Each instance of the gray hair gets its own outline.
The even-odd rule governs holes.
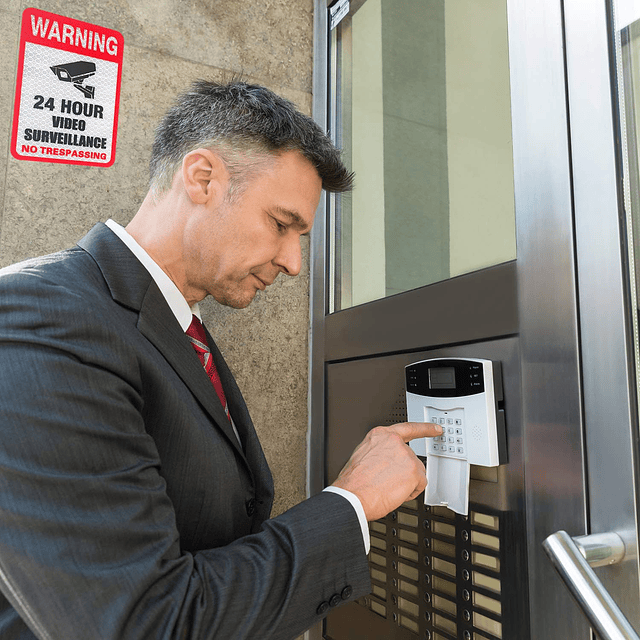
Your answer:
[[[342,163],[340,152],[330,139],[312,119],[299,112],[292,103],[261,86],[238,81],[222,84],[198,79],[186,93],[182,93],[157,127],[150,164],[150,188],[156,197],[169,189],[185,155],[198,148],[208,148],[219,154],[230,174],[230,197],[239,192],[250,177],[260,170],[275,155],[291,150],[297,150],[316,168],[324,189],[330,192],[343,192],[352,189],[353,175]]]

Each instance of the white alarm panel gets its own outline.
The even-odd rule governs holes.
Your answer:
[[[506,461],[506,447],[504,425],[504,413],[498,404],[502,402],[502,390],[500,364],[489,360],[469,358],[436,358],[413,363],[406,367],[406,396],[408,421],[437,423],[444,429],[441,436],[413,440],[409,444],[417,455],[427,458],[427,489],[425,493],[425,503],[433,505],[444,505],[466,515],[468,506],[469,465],[496,466]]]

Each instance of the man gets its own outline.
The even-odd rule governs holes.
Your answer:
[[[374,429],[360,445],[332,487],[269,521],[273,492],[270,474],[242,397],[212,338],[200,325],[198,302],[208,295],[225,305],[243,309],[282,272],[293,277],[300,271],[300,236],[310,231],[321,190],[346,190],[352,181],[329,140],[312,121],[266,89],[237,82],[224,86],[198,81],[169,111],[158,131],[153,151],[151,190],[126,230],[112,222],[97,225],[72,249],[0,270],[0,401],[2,421],[0,444],[0,607],[0,638],[50,640],[203,638],[294,638],[337,605],[369,592],[366,521],[379,518],[425,489],[424,467],[405,444],[411,438],[437,435],[439,427],[411,423]]]

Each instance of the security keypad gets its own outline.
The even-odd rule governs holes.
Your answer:
[[[441,425],[443,429],[443,434],[429,439],[428,454],[435,455],[459,458],[465,458],[466,450],[466,444],[464,434],[464,424],[463,409],[441,410],[434,408],[425,407],[426,421]]]
[[[409,443],[415,454],[426,458],[427,487],[424,495],[425,504],[447,507],[457,513],[468,515],[470,465],[496,466],[506,459],[506,446],[504,426],[504,411],[499,405],[502,400],[500,364],[488,360],[469,358],[434,358],[410,364],[405,367],[407,411],[409,421],[438,423],[443,428],[443,434],[436,437],[415,439]]]

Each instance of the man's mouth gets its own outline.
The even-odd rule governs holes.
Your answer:
[[[273,283],[269,282],[266,282],[259,277],[257,275],[253,274],[256,279],[257,279],[259,284],[259,288],[264,291],[266,287]]]

